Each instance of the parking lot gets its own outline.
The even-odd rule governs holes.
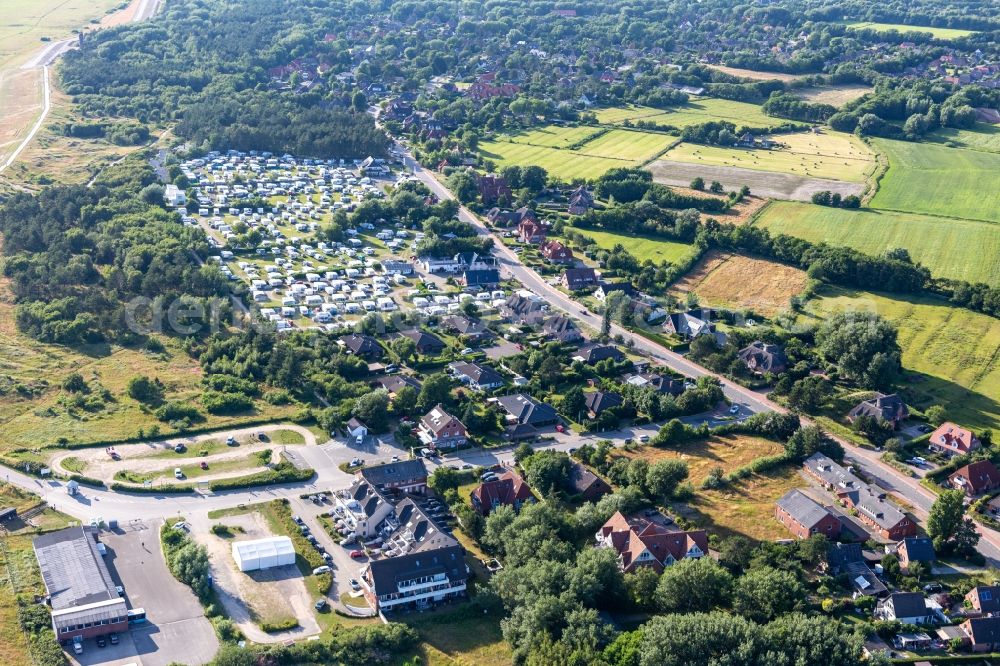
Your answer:
[[[132,659],[80,662],[90,664],[119,664],[134,661],[145,666],[165,666],[173,662],[194,666],[209,662],[218,650],[219,642],[197,599],[190,589],[175,579],[168,569],[159,545],[159,522],[136,522],[123,525],[114,532],[103,531],[100,538],[107,546],[109,568],[116,584],[122,585],[130,608],[145,608],[147,616],[147,623],[133,625],[129,634],[116,649],[124,650],[126,644],[132,643]],[[91,640],[84,650],[101,653]]]

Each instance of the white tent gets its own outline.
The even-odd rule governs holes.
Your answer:
[[[296,554],[290,538],[286,536],[279,536],[232,543],[232,554],[240,571],[244,572],[286,565],[294,564]]]

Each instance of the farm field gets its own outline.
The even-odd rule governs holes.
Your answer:
[[[796,89],[792,91],[795,95],[802,97],[812,103],[829,104],[838,108],[849,102],[859,98],[865,94],[872,91],[872,87],[863,85],[829,85]]]
[[[839,311],[873,311],[894,322],[898,328],[903,364],[907,376],[903,386],[908,402],[922,409],[932,404],[945,404],[950,419],[968,427],[1000,430],[1000,321],[991,317],[953,306],[942,300],[917,297],[906,297],[836,288],[825,288],[816,299],[809,302],[799,324],[817,323],[830,314]]]
[[[537,165],[546,169],[551,175],[568,180],[579,178],[593,179],[614,167],[633,167],[651,159],[675,142],[676,138],[660,133],[615,129],[602,133],[593,127],[564,128],[552,126],[511,136],[504,136],[480,144],[480,154],[496,162],[499,167],[510,165]],[[589,136],[599,135],[588,141]]]
[[[621,244],[641,262],[649,259],[656,263],[664,261],[675,262],[691,254],[694,250],[693,246],[688,244],[646,237],[588,229],[579,229],[580,232],[594,239],[600,248],[610,250],[617,244]]]
[[[773,202],[760,213],[755,223],[767,228],[773,233],[783,233],[810,241],[846,246],[874,255],[895,247],[906,248],[914,260],[928,267],[934,276],[1000,285],[1000,227],[992,223],[868,209],[854,210],[839,209],[795,202]],[[977,248],[975,254],[968,257],[967,248]],[[959,254],[967,257],[961,261],[954,260]]]
[[[772,540],[789,537],[788,532],[774,517],[774,503],[790,490],[808,485],[795,465],[791,464],[763,474],[755,474],[719,490],[696,490],[694,497],[685,504],[676,503],[672,506],[680,515],[694,523],[697,527],[706,529],[722,538],[739,535],[756,540]],[[694,478],[696,486],[699,481]]]
[[[617,107],[595,111],[599,122],[607,124],[619,124],[627,120],[643,119],[664,125],[672,125],[680,128],[705,122],[722,120],[734,123],[737,127],[744,126],[756,127],[775,126],[787,121],[766,116],[759,105],[749,103],[713,98],[692,97],[687,104],[668,110],[653,109],[649,107]]]
[[[975,31],[960,29],[920,26],[859,21],[843,23],[849,28],[862,29],[873,29],[879,32],[886,32],[892,30],[902,33],[913,31],[931,33],[935,38],[944,39],[952,39],[972,35]]]
[[[821,134],[803,132],[776,136],[775,140],[785,144],[787,148],[769,150],[722,147],[683,143],[669,150],[663,157],[668,160],[713,166],[742,168],[783,173],[801,176],[853,182],[862,182],[875,165],[875,156],[859,141],[850,135],[834,132],[825,132]]]
[[[770,317],[788,308],[790,298],[804,290],[809,279],[803,270],[772,261],[725,253],[712,249],[686,275],[671,288],[671,294],[683,300],[688,293],[695,293],[703,305],[752,311]]]
[[[1000,189],[991,186],[1000,170],[1000,154],[952,148],[926,143],[914,143],[874,138],[873,145],[888,156],[889,168],[871,202],[872,208],[877,208],[994,222],[1000,222]]]
[[[749,186],[753,194],[762,197],[803,201],[809,201],[815,192],[824,191],[838,192],[843,196],[854,194],[860,195],[864,188],[864,184],[850,182],[808,177],[775,172],[737,167],[711,166],[704,164],[660,158],[651,163],[648,168],[653,174],[655,182],[677,187],[687,187],[694,178],[701,177],[707,182],[718,181],[729,191],[738,190],[744,185]]]
[[[112,9],[123,4],[122,0],[4,0],[3,11],[0,15],[0,69],[12,65],[20,66],[29,57],[42,50],[48,42],[41,40],[47,38],[53,41],[71,36],[72,31],[82,28],[89,22],[93,22]]]

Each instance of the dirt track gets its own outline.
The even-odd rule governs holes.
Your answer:
[[[735,167],[724,167],[704,165],[661,159],[650,164],[648,168],[653,174],[655,182],[675,186],[688,186],[695,177],[702,177],[707,183],[717,179],[727,190],[739,190],[744,184],[749,186],[752,193],[757,196],[787,200],[810,201],[814,193],[826,190],[846,196],[851,194],[860,195],[864,188],[864,184],[800,176]]]

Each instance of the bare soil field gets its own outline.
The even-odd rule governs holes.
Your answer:
[[[732,76],[761,81],[764,80],[779,80],[785,82],[794,81],[802,77],[796,75],[777,72],[770,72],[760,71],[717,65],[708,65],[708,67]]]
[[[727,190],[739,190],[744,184],[748,185],[754,195],[772,198],[803,201],[810,201],[813,193],[826,190],[839,193],[843,196],[854,194],[860,196],[865,184],[861,183],[807,177],[735,167],[724,167],[694,164],[666,159],[659,159],[650,164],[648,168],[653,174],[655,182],[676,186],[688,186],[695,177],[702,177],[707,183],[717,179]]]
[[[705,305],[749,310],[770,317],[787,308],[791,297],[801,292],[808,282],[807,274],[799,269],[772,261],[725,253],[714,250],[709,252],[670,290],[673,295],[683,299],[689,292],[694,292]]]

